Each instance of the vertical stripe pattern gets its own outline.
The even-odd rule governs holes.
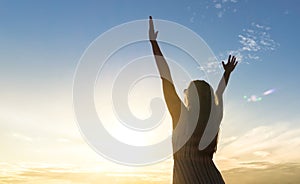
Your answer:
[[[178,156],[174,157],[173,179],[173,184],[225,184],[221,174],[216,167],[212,159],[209,155],[201,155],[196,158],[186,158]]]

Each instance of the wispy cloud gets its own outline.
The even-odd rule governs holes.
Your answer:
[[[299,137],[300,133],[300,129],[291,128],[288,123],[278,123],[274,125],[256,127],[242,135],[233,139],[230,137],[224,140],[230,140],[225,143],[220,143],[222,144],[218,154],[219,161],[225,165],[232,167],[256,167],[256,164],[246,164],[244,163],[257,162],[279,163],[286,162],[298,162],[300,159],[300,139]],[[257,165],[258,169],[262,165]]]
[[[217,18],[221,18],[225,16],[227,14],[234,13],[238,12],[239,6],[239,1],[237,0],[209,0],[207,1],[201,1],[197,2],[197,5],[190,5],[186,7],[186,10],[191,13],[191,15],[190,20],[189,18],[190,23],[194,23],[196,19],[202,19],[206,18],[208,14],[211,14],[208,12],[213,12]],[[195,15],[200,15],[198,16]]]
[[[243,46],[241,50],[244,51],[251,51],[255,52],[261,49],[260,47],[257,43],[253,38],[244,36],[242,35],[238,35],[239,39],[240,39],[239,41],[242,45]]]
[[[12,135],[13,137],[22,141],[26,141],[31,142],[33,141],[33,138],[19,133],[12,133]]]
[[[215,4],[215,8],[220,9],[222,8],[222,5],[220,3],[216,3],[218,4]]]
[[[216,59],[218,58],[212,57],[207,59],[209,60],[208,61],[204,63],[204,64],[199,67],[199,69],[207,73],[211,73],[216,74],[221,70],[218,70],[222,67],[220,62]]]
[[[97,168],[93,167],[84,168],[84,167],[78,165],[74,165],[52,164],[23,164],[13,165],[4,163],[0,163],[0,172],[2,173],[0,177],[1,183],[14,183],[43,183],[47,184],[50,183],[69,183],[73,184],[96,183],[126,183],[145,183],[149,184],[154,183],[169,183],[172,177],[172,171],[170,165],[168,169],[158,169],[159,167],[147,169],[141,168],[133,168],[122,166],[115,166],[115,170],[103,170],[104,166],[99,165]],[[6,169],[2,170],[4,166]],[[6,168],[9,167],[9,170]]]
[[[271,29],[271,27],[260,24],[258,24],[254,22],[252,22],[250,28],[246,29],[243,30],[243,34],[239,35],[240,39],[240,43],[247,48],[248,47],[250,47],[250,49],[249,51],[265,51],[274,50],[280,45],[272,39],[270,34],[269,32]],[[244,39],[249,40],[249,42],[244,42],[243,43]],[[251,47],[252,46],[256,46],[255,47]],[[255,45],[250,45],[253,44]]]
[[[267,52],[275,51],[279,46],[280,44],[278,43],[272,38],[270,33],[271,27],[253,22],[249,26],[249,27],[242,30],[240,34],[238,34],[238,41],[239,45],[237,49],[232,49],[218,54],[216,58],[210,58],[205,65],[199,67],[199,69],[208,73],[218,73],[219,69],[222,67],[219,60],[227,60],[228,55],[235,55],[240,63],[250,64],[252,60],[253,61],[259,61],[263,55]]]
[[[229,170],[223,171],[222,174],[224,177],[226,181],[226,183],[235,184],[241,184],[239,183],[248,184],[253,184],[251,183],[260,184],[270,183],[274,184],[289,183],[293,183],[295,184],[300,182],[299,174],[300,172],[300,164],[298,163],[273,164],[272,164],[265,162],[249,162],[248,165],[254,164],[255,165],[260,165],[263,167],[259,168],[244,168],[246,167],[241,168],[237,168]]]
[[[238,11],[238,5],[237,7],[238,1],[239,0],[213,0],[212,3],[211,7],[212,7],[216,10],[216,14],[218,18],[222,18],[226,13],[234,13]],[[209,5],[208,8],[210,7]]]
[[[249,65],[250,61],[256,60],[260,60],[262,55],[266,52],[273,51],[277,49],[280,45],[279,43],[278,43],[272,38],[270,33],[271,27],[253,22],[252,22],[248,28],[243,29],[241,33],[239,34],[238,35],[238,41],[240,45],[237,49],[232,49],[220,54],[219,55],[220,58],[224,58],[229,54],[236,55],[239,61],[243,61]]]
[[[29,167],[10,174],[5,173],[0,176],[1,183],[6,184],[31,183],[43,183],[47,184],[58,183],[83,184],[88,183],[92,184],[101,183],[114,183],[121,184],[136,183],[151,184],[156,183],[169,184],[172,180],[172,170],[170,169],[167,171],[158,169],[154,172],[150,171],[150,172],[145,171],[139,172],[134,171],[132,172],[124,172],[120,171],[112,172],[85,170],[79,169],[73,166],[62,166],[58,167],[53,166],[51,167]],[[256,184],[272,183],[276,184],[287,183],[299,183],[300,181],[299,177],[300,167],[299,163],[272,164],[267,162],[245,162],[244,165],[250,165],[261,166],[260,168],[254,167],[242,167],[221,171],[226,183],[237,184],[242,183],[247,184],[258,183]]]

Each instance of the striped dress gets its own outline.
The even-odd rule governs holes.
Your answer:
[[[214,134],[211,134],[213,139],[204,150],[199,151],[199,144],[201,139],[204,134],[208,122],[216,125],[218,133],[219,126],[223,115],[223,104],[221,95],[218,96],[218,105],[209,106],[201,109],[199,120],[195,123],[193,132],[189,138],[185,137],[189,131],[191,124],[189,118],[194,117],[180,100],[177,95],[173,84],[163,79],[163,83],[165,98],[168,108],[173,120],[173,138],[172,142],[175,153],[173,155],[174,160],[173,175],[173,184],[225,184],[221,174],[216,167],[212,159],[217,147],[218,134],[214,137]],[[181,139],[187,139],[187,141],[183,143]],[[208,119],[213,119],[213,121],[208,121]]]
[[[197,126],[196,130],[191,137],[183,147],[178,151],[174,155],[173,179],[173,184],[223,184],[225,183],[223,179],[221,174],[216,167],[212,159],[216,147],[217,141],[217,135],[209,146],[205,150],[201,151],[198,148],[200,136],[198,136],[202,134],[198,134],[202,126]]]

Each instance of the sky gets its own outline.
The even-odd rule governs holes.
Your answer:
[[[195,68],[193,72],[205,73],[211,75],[221,76],[220,62],[227,59],[228,54],[235,54],[240,62],[232,75],[224,97],[224,116],[221,126],[221,134],[217,152],[214,159],[224,178],[227,183],[299,183],[300,165],[300,123],[298,96],[300,92],[299,82],[300,74],[297,70],[300,66],[298,59],[300,54],[297,50],[300,41],[299,32],[300,4],[297,0],[277,1],[236,0],[140,1],[136,0],[128,1],[29,1],[0,0],[0,82],[1,86],[0,97],[0,183],[97,183],[101,181],[105,183],[170,183],[172,176],[172,158],[149,166],[133,167],[115,163],[96,153],[80,134],[73,108],[72,93],[73,78],[82,55],[92,42],[102,34],[114,27],[127,22],[144,19],[151,15],[156,19],[171,21],[183,25],[197,34],[203,39],[218,59]],[[149,90],[156,96],[161,96],[160,80],[152,80],[147,86],[139,84],[137,89],[129,97],[130,105],[135,115],[142,117],[149,115],[149,110],[139,95]],[[120,66],[133,58],[144,54],[151,55],[150,43],[142,42],[119,51],[111,60],[112,73]],[[178,49],[161,42],[162,50],[167,57],[176,62],[176,57],[189,58],[179,54]],[[188,85],[188,81],[180,82],[180,75],[175,83],[182,98],[182,89]],[[126,138],[130,142],[141,144],[146,142],[135,142],[137,138],[126,134],[119,134],[120,138]],[[95,104],[101,115],[101,91],[99,91]],[[181,66],[190,69],[191,65],[186,61]],[[165,122],[170,124],[170,116],[166,115]],[[112,125],[111,130],[118,133]],[[113,82],[109,78],[106,84]],[[168,33],[160,32],[158,36]],[[95,89],[99,90],[99,82]]]

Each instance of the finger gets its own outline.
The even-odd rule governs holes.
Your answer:
[[[229,55],[228,59],[228,63],[230,63],[231,55]]]
[[[234,55],[234,58],[232,62],[232,64],[233,66],[236,61],[236,57]]]
[[[149,16],[149,22],[150,28],[153,28],[154,27],[153,22],[152,16]]]
[[[225,68],[225,64],[223,60],[222,62],[223,68]]]
[[[236,61],[234,65],[234,68],[238,63],[238,61]]]
[[[158,32],[157,30],[155,33],[155,38],[157,38]]]
[[[235,62],[233,66],[233,69],[231,70],[234,70],[238,62]]]

